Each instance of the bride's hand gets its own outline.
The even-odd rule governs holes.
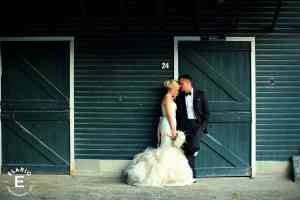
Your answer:
[[[176,130],[172,130],[171,133],[171,137],[174,141],[175,140],[177,135]]]

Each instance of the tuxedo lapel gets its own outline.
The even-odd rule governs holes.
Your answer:
[[[199,95],[198,90],[194,89],[193,100],[193,105],[195,112],[198,107],[198,103],[197,100],[199,99]]]
[[[187,111],[185,97],[185,93],[182,92],[180,96],[181,108],[181,115],[185,118],[183,119],[187,119],[187,114],[186,109]]]
[[[201,93],[200,94],[199,90],[194,90],[193,103],[194,111],[197,118],[199,117],[198,114],[199,113],[200,113],[201,108],[202,104],[202,100]]]

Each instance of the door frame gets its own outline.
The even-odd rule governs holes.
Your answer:
[[[255,37],[226,37],[225,36],[225,41],[243,41],[250,42],[251,44],[251,98],[251,116],[252,120],[251,125],[251,176],[253,179],[256,175],[256,68],[255,47]],[[178,43],[181,41],[201,41],[201,36],[174,36],[174,79],[177,80],[178,78],[179,73],[179,69],[178,62],[179,64],[178,49]],[[224,40],[220,40],[220,41],[224,41]]]
[[[0,79],[1,77],[0,84],[0,101],[1,103],[2,92],[1,94],[2,74],[1,49],[1,42],[5,42],[10,41],[14,42],[16,41],[23,42],[21,41],[42,42],[47,42],[68,41],[69,43],[70,56],[69,57],[69,80],[69,84],[70,89],[69,94],[70,95],[69,100],[69,111],[70,119],[69,117],[70,129],[70,142],[70,161],[69,159],[70,164],[69,173],[70,175],[74,175],[75,171],[75,167],[74,146],[74,37],[70,36],[46,37],[48,36],[36,37],[27,36],[25,37],[0,37]],[[2,172],[2,134],[1,119],[0,121],[0,176]],[[0,107],[0,114],[2,112]]]

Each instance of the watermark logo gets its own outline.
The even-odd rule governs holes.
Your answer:
[[[31,176],[32,174],[30,169],[22,167],[18,167],[14,169],[10,169],[7,173],[11,178],[10,177],[10,182],[8,186],[7,187],[8,191],[13,195],[18,197],[22,197],[28,195],[32,190],[32,185],[29,185],[25,184],[25,178]]]

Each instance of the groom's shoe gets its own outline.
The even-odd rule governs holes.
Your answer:
[[[195,178],[194,177],[193,183],[197,183],[197,179]]]

